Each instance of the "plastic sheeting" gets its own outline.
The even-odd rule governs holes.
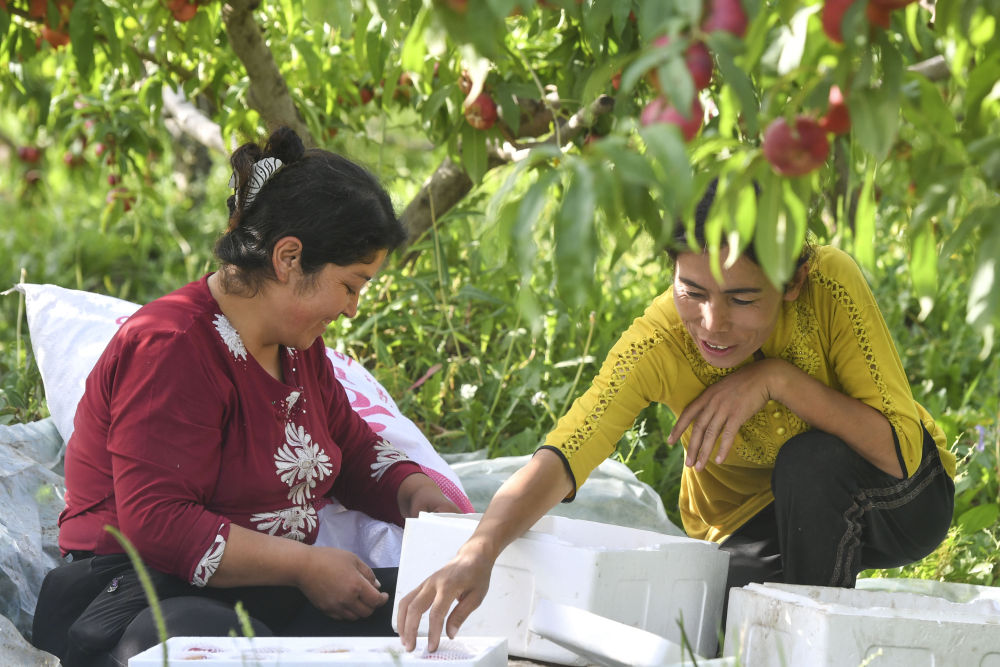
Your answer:
[[[613,459],[606,459],[578,490],[575,499],[568,503],[561,503],[551,510],[549,514],[655,531],[678,537],[685,533],[667,518],[662,500],[653,488],[637,479],[634,473],[624,464]],[[486,459],[484,450],[464,454],[443,456],[462,481],[465,491],[477,512],[483,512],[500,485],[514,472],[526,463],[532,455]]]
[[[38,422],[0,427],[0,567],[0,614],[10,620],[22,634],[29,635],[41,582],[47,572],[60,562],[57,544],[57,518],[64,505],[60,451],[62,442],[51,419]]]

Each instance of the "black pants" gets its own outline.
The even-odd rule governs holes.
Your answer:
[[[954,484],[944,470],[932,438],[925,430],[922,461],[911,477],[899,480],[872,465],[839,439],[822,431],[809,431],[789,439],[779,451],[772,476],[774,502],[755,515],[719,545],[731,555],[726,591],[753,582],[776,582],[853,588],[857,574],[866,569],[897,567],[917,561],[932,552],[945,537],[951,523],[954,506]]]
[[[254,636],[393,636],[391,613],[398,571],[396,567],[372,570],[390,598],[369,617],[355,621],[338,621],[327,616],[313,605],[296,587],[264,586],[229,588],[198,588],[179,581],[169,587],[169,596],[159,601],[168,636],[224,636],[245,634],[234,606],[241,601],[248,616]],[[58,656],[64,664],[73,667],[125,667],[130,657],[160,642],[152,609],[146,606],[131,620],[117,644],[105,653],[95,654],[79,650],[68,630],[91,598],[107,586],[110,578],[103,563],[121,561],[119,556],[98,556],[58,568],[48,575],[39,596],[32,639],[35,646]]]

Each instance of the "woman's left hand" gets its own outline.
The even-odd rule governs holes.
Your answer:
[[[704,468],[717,442],[720,446],[713,462],[720,464],[725,460],[742,425],[765,406],[768,400],[774,397],[773,387],[787,362],[779,359],[764,359],[745,366],[708,387],[682,411],[668,437],[668,444],[674,445],[686,429],[691,426],[691,434],[687,449],[685,464],[700,471]]]
[[[436,483],[429,477],[422,473],[415,473],[406,477],[400,485],[398,492],[398,500],[400,511],[403,517],[415,517],[422,511],[428,512],[461,513],[460,509],[444,495]]]

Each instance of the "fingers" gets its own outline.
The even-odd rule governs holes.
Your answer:
[[[423,614],[430,606],[431,600],[426,594],[427,586],[426,581],[404,597],[400,602],[397,620],[397,628],[406,651],[412,651],[415,647],[420,621]]]
[[[442,632],[446,615],[451,604],[451,599],[447,596],[439,594],[430,607],[428,614],[428,640],[427,651],[432,652],[437,650]]]
[[[461,626],[472,612],[482,603],[484,595],[467,595],[461,599],[449,615],[446,628],[447,636],[453,639],[457,634]]]

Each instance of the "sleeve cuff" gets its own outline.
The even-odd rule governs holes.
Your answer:
[[[567,503],[571,502],[575,499],[577,491],[577,483],[571,467],[568,460],[563,452],[559,449],[549,445],[543,445],[536,450],[536,453],[543,449],[551,451],[557,454],[562,462],[573,487],[572,492],[561,501]]]

